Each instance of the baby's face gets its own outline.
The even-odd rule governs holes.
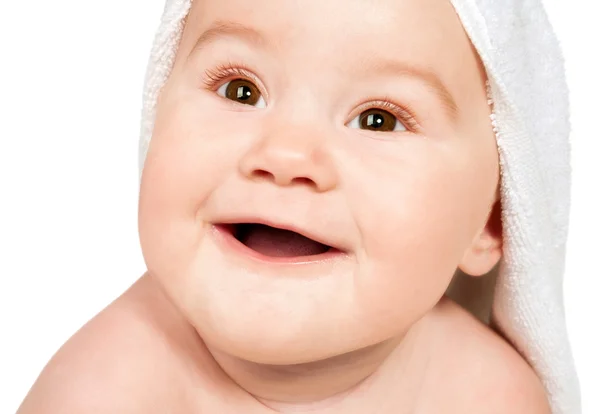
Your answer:
[[[448,0],[329,0],[325,1],[235,0],[196,0],[188,19],[172,73],[159,98],[155,128],[143,173],[140,203],[140,237],[147,266],[210,347],[256,363],[290,364],[317,360],[369,346],[402,334],[437,303],[486,221],[495,197],[499,177],[496,146],[490,124],[485,89],[485,74],[453,8]],[[265,226],[295,231],[307,238]]]

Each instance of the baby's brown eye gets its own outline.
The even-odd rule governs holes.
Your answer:
[[[395,116],[389,112],[382,109],[372,108],[361,113],[358,118],[359,128],[374,131],[387,132],[401,130],[405,129]],[[397,129],[400,124],[401,129]]]
[[[226,98],[236,102],[252,106],[263,106],[260,105],[263,100],[259,89],[251,82],[245,79],[235,79],[228,82],[221,86],[217,91],[218,94]]]

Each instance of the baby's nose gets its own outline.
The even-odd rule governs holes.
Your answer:
[[[253,180],[268,180],[279,186],[304,185],[312,187],[315,191],[322,192],[328,191],[336,187],[338,179],[334,164],[330,153],[323,143],[322,138],[315,136],[307,136],[301,133],[288,133],[273,133],[262,138],[245,153],[240,162],[240,171],[247,178]]]

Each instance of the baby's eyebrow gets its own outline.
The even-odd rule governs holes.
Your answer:
[[[384,59],[374,58],[372,59],[364,59],[361,65],[357,65],[365,75],[375,73],[393,76],[407,76],[416,79],[424,84],[436,95],[443,105],[448,115],[452,120],[456,120],[458,113],[458,106],[452,95],[437,74],[433,71],[429,69],[415,66],[408,63],[386,58]]]
[[[353,67],[359,69],[366,76],[371,76],[375,73],[382,74],[388,74],[391,76],[407,76],[418,80],[425,84],[438,98],[441,102],[451,120],[456,120],[458,113],[458,107],[452,95],[436,73],[431,70],[414,66],[407,63],[387,58],[385,59],[374,58],[370,59],[363,59],[362,64]],[[228,21],[216,21],[199,36],[191,52],[200,50],[218,39],[227,36],[240,38],[255,46],[263,48],[270,45],[268,39],[263,33],[256,29],[239,23]]]
[[[259,31],[255,29],[238,23],[227,21],[216,21],[206,30],[198,38],[192,50],[199,50],[205,47],[219,38],[228,36],[241,38],[256,46],[263,47],[267,45],[267,38]]]

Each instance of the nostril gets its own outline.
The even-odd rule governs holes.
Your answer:
[[[275,178],[273,174],[265,170],[260,169],[253,171],[253,175],[257,178],[269,180],[274,180]]]
[[[252,172],[252,176],[254,179],[270,181],[277,184],[282,186],[295,185],[303,185],[313,187],[317,185],[314,180],[308,177],[302,176],[289,176],[285,174],[279,174],[275,173],[262,169],[256,169]]]
[[[301,184],[299,185],[315,186],[315,182],[311,179],[306,177],[297,177],[292,180],[292,183]]]

